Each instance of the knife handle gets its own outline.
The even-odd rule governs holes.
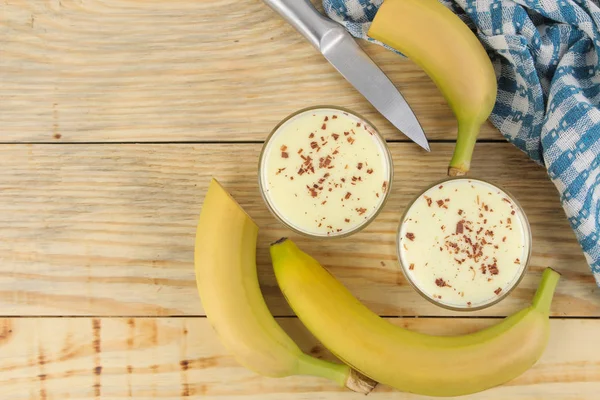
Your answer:
[[[344,29],[340,25],[325,17],[315,9],[310,0],[263,0],[268,6],[278,13],[291,25],[309,41],[313,46],[319,50],[321,40],[327,33],[333,29]]]

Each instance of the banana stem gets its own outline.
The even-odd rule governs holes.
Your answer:
[[[532,307],[548,316],[550,312],[550,308],[556,287],[561,275],[551,268],[546,268],[542,275],[541,281],[533,298]]]
[[[297,373],[301,375],[307,375],[320,377],[328,379],[338,383],[342,387],[346,385],[346,381],[350,374],[350,367],[344,364],[340,364],[322,360],[305,354],[299,356],[298,365],[298,369]]]
[[[457,139],[453,154],[448,171],[448,176],[459,176],[466,175],[470,168],[472,156],[481,124],[470,122],[463,122],[459,121],[458,128]]]

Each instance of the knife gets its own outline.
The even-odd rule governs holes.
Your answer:
[[[406,136],[426,150],[430,151],[428,141],[416,117],[408,104],[390,80],[361,48],[343,26],[324,16],[315,9],[310,0],[262,0],[270,7],[279,14],[300,33],[335,67],[338,72],[362,94],[378,111]]]

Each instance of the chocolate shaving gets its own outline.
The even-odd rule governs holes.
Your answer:
[[[429,208],[430,206],[431,208],[432,200],[430,197],[426,196],[424,196],[425,199]]]
[[[414,233],[409,232],[407,233],[406,234],[406,238],[412,241],[414,241],[415,237]]]
[[[437,278],[435,281],[436,285],[439,287],[451,287],[445,280],[441,278]]]

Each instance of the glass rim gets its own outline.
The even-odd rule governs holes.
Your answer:
[[[454,311],[462,311],[467,312],[485,309],[497,304],[508,296],[520,283],[528,270],[532,253],[532,234],[529,220],[522,206],[515,197],[515,196],[504,188],[488,180],[475,177],[465,176],[456,176],[454,177],[445,177],[428,186],[417,194],[407,205],[403,213],[397,229],[395,245],[398,261],[404,276],[413,289],[428,301],[440,307]],[[526,256],[523,267],[518,277],[507,290],[503,289],[503,293],[492,301],[475,307],[458,307],[442,303],[423,292],[413,280],[408,272],[408,268],[402,261],[400,246],[400,234],[408,213],[411,208],[418,199],[425,193],[432,188],[442,183],[456,180],[470,180],[482,182],[488,184],[501,190],[511,199],[517,208],[522,219],[525,238],[528,247]]]
[[[297,110],[283,118],[271,131],[263,143],[259,157],[258,166],[258,177],[259,189],[262,199],[273,216],[286,227],[296,233],[308,238],[319,239],[337,239],[350,236],[361,231],[374,221],[384,208],[391,192],[393,184],[394,170],[392,155],[385,139],[376,127],[366,118],[360,114],[345,107],[330,105],[317,105],[307,107]],[[300,230],[286,221],[277,211],[266,194],[265,186],[263,183],[263,162],[266,152],[269,143],[281,126],[296,116],[312,110],[321,110],[324,109],[332,109],[350,114],[366,123],[372,128],[374,135],[380,143],[383,150],[383,154],[386,159],[389,171],[387,188],[378,207],[372,215],[354,228],[341,234],[325,235],[320,235]]]

